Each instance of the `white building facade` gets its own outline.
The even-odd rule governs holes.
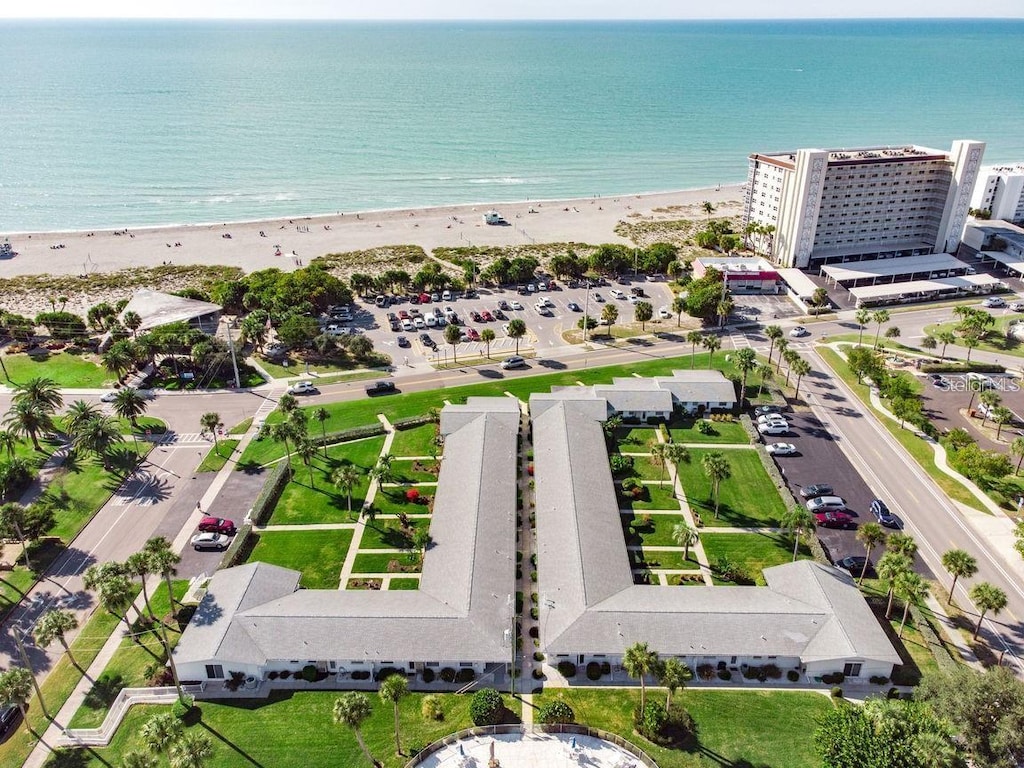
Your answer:
[[[955,251],[966,220],[985,147],[983,142],[959,140],[949,152],[915,146],[869,148],[845,150],[802,149],[792,152],[750,155],[743,224],[755,223],[774,227],[770,258],[782,267],[802,269],[821,264]]]
[[[1024,224],[1024,163],[1018,163],[1011,166],[989,166],[981,168],[970,207],[989,213],[991,219],[1005,220],[1018,225]]]

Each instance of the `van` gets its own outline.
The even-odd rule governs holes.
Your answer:
[[[822,512],[830,510],[835,511],[844,511],[846,508],[846,504],[843,498],[836,496],[820,496],[810,500],[806,504],[807,509],[813,513]]]

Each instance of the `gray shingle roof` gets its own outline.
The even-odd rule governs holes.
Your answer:
[[[125,313],[132,311],[139,315],[142,322],[139,329],[143,331],[175,322],[185,322],[222,311],[220,305],[208,302],[185,298],[147,289],[138,289],[125,307],[120,316],[123,319]],[[211,333],[215,329],[211,327],[204,330]]]
[[[596,396],[605,398],[608,404],[614,412],[671,412],[673,408],[673,398],[671,393],[663,389],[640,386],[631,386],[627,383],[617,383],[613,385],[596,385],[593,389]]]
[[[659,386],[671,392],[676,401],[681,403],[698,402],[736,403],[735,386],[719,370],[675,370],[671,377],[653,377]]]

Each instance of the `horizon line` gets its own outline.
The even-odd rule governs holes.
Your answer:
[[[1020,16],[963,16],[959,15],[939,16],[822,16],[676,17],[661,16],[651,17],[517,17],[495,18],[473,17],[352,17],[330,16],[35,16],[0,16],[0,22],[5,21],[327,21],[384,23],[437,22],[478,23],[538,22],[547,23],[578,22],[606,23],[611,22],[784,22],[805,21],[809,22],[880,21],[1024,21],[1024,13]]]

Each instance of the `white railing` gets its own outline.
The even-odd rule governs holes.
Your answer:
[[[98,728],[78,729],[63,729],[63,735],[55,740],[55,746],[62,747],[87,746],[104,746],[108,745],[128,710],[135,704],[173,704],[179,698],[175,687],[151,687],[149,688],[125,688],[120,691],[111,706],[103,722]],[[205,685],[196,685],[182,686],[184,693],[193,695],[203,692]]]

